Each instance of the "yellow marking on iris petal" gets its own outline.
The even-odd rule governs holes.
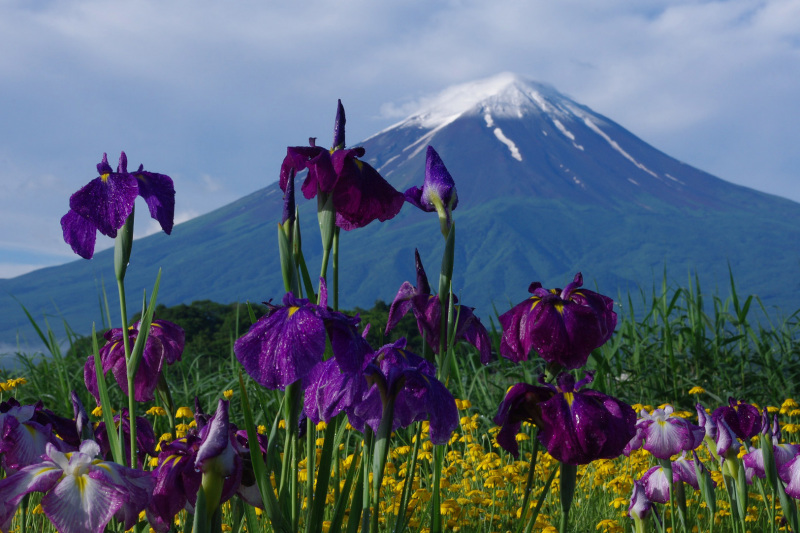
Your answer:
[[[299,310],[299,307],[295,306],[291,306],[293,307],[289,307],[288,314],[289,317],[291,317],[295,312]]]
[[[529,299],[533,300],[531,305],[530,310],[531,312],[540,301],[541,301],[539,297],[535,296],[533,296]]]
[[[110,175],[109,173],[103,173],[105,174],[101,174],[100,177],[103,183],[107,183],[108,179]]]
[[[564,305],[563,301],[559,301],[552,304],[555,309],[559,314],[563,314],[564,306]]]
[[[74,476],[75,478],[75,483],[76,487],[81,494],[82,496],[85,491],[86,484],[86,480],[84,476],[82,475],[77,475],[79,476]]]
[[[564,393],[564,398],[567,403],[569,407],[571,407],[574,401],[574,394],[572,393]]]

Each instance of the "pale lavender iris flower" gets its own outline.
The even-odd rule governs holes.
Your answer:
[[[640,418],[636,424],[643,442],[641,446],[657,458],[667,460],[684,451],[691,451],[701,444],[705,435],[705,431],[702,427],[695,425],[680,417],[673,415],[674,409],[668,405],[662,408],[654,410],[652,414],[644,410],[640,411]]]
[[[127,530],[137,522],[139,513],[149,504],[152,494],[154,481],[149,472],[138,471],[96,458],[100,453],[100,446],[93,441],[87,440],[82,443],[78,452],[62,453],[48,443],[42,462],[28,466],[0,481],[0,528],[6,532],[22,498],[30,492],[41,492],[45,494],[41,501],[42,510],[60,533],[101,533],[113,516],[123,521]]]

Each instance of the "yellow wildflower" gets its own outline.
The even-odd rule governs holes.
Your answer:
[[[704,388],[699,386],[693,386],[688,392],[689,395],[698,395],[703,394],[706,392]]]
[[[230,389],[223,391],[223,395],[226,400],[230,400],[232,397],[234,393],[234,391]]]
[[[158,406],[154,406],[152,407],[146,411],[146,414],[153,416],[165,416],[166,412],[162,407]]]
[[[194,417],[192,410],[188,407],[179,407],[176,413],[176,418],[188,418],[190,419]]]

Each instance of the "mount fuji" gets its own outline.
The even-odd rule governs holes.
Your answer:
[[[529,282],[540,280],[546,287],[563,287],[580,270],[588,287],[615,297],[660,283],[665,267],[671,283],[686,285],[696,271],[704,292],[728,297],[730,268],[740,294],[757,294],[768,308],[787,314],[800,308],[800,204],[727,182],[661,153],[618,124],[545,85],[508,73],[449,88],[424,102],[418,112],[357,144],[366,148],[365,159],[400,191],[423,182],[426,146],[434,145],[456,182],[460,202],[454,216],[457,231],[454,288],[463,303],[476,307],[487,323],[494,305],[499,312],[526,297]],[[158,267],[164,268],[159,301],[167,305],[209,299],[222,302],[279,299],[283,292],[274,229],[282,214],[282,193],[275,183],[213,212],[174,227],[172,236],[156,235],[136,240],[126,282],[131,296],[151,286]],[[436,217],[407,205],[395,219],[352,232],[341,232],[341,308],[371,307],[378,298],[390,302],[403,280],[415,280],[413,250],[418,247],[428,274],[435,279],[443,242]],[[112,251],[108,249],[89,261],[78,261],[0,281],[0,342],[15,342],[18,331],[31,340],[31,330],[15,298],[35,315],[59,313],[78,332],[89,332],[92,321],[101,322],[98,297],[101,281],[113,286]],[[316,201],[301,204],[304,250],[310,271],[316,271],[320,255],[315,216]],[[308,132],[326,139],[330,132]],[[275,178],[281,162],[273,162]]]

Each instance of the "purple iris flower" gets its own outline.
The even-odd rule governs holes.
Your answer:
[[[800,453],[800,445],[780,443],[781,434],[780,427],[778,423],[777,414],[773,419],[773,423],[771,429],[769,418],[765,408],[762,417],[761,433],[766,436],[772,433],[771,444],[773,447],[773,457],[777,471],[780,471],[784,465]],[[766,477],[763,448],[755,448],[749,447],[750,452],[744,455],[743,462],[745,469],[747,483],[752,483],[753,476],[763,479]]]
[[[666,473],[662,466],[653,466],[642,477],[639,481],[644,487],[646,496],[650,501],[664,504],[669,501],[670,493],[670,488]],[[695,467],[694,459],[687,459],[684,453],[675,461],[671,462],[673,485],[682,482],[691,485],[695,490],[699,490],[699,484]]]
[[[0,454],[2,454],[2,468],[9,472],[15,472],[26,466],[38,463],[48,444],[55,445],[57,450],[65,451],[70,448],[55,435],[52,424],[40,417],[41,405],[20,405],[14,398],[0,404]]]
[[[134,397],[136,401],[150,401],[154,399],[154,392],[164,364],[172,364],[180,360],[185,345],[185,334],[182,328],[174,323],[162,320],[153,320],[140,363],[134,381]],[[127,366],[125,355],[123,332],[122,328],[115,328],[106,332],[104,336],[107,342],[99,351],[104,374],[111,371],[124,394],[128,395],[127,376]],[[89,355],[84,368],[84,377],[87,388],[99,403],[99,392],[95,370],[94,355]],[[128,329],[127,333],[132,347],[139,332],[140,321]]]
[[[142,196],[147,204],[152,217],[158,221],[165,233],[170,234],[173,226],[175,193],[172,180],[166,175],[144,171],[142,166],[135,172],[127,172],[127,156],[122,151],[116,173],[110,167],[105,152],[102,160],[97,166],[99,176],[70,197],[70,210],[61,220],[64,239],[72,248],[74,252],[84,258],[89,259],[93,256],[97,230],[107,236],[114,238],[131,213],[137,196]]]
[[[164,445],[158,459],[158,467],[152,472],[156,481],[152,500],[147,509],[147,517],[150,524],[157,532],[164,533],[169,530],[175,515],[186,507],[193,509],[205,473],[213,473],[223,480],[219,495],[219,503],[225,502],[236,493],[241,481],[242,465],[240,454],[249,453],[246,449],[242,449],[236,438],[236,429],[228,420],[228,402],[221,400],[217,410],[201,430],[191,432],[185,437]]]
[[[539,282],[532,283],[529,290],[533,295],[499,317],[503,330],[500,348],[501,355],[515,362],[526,361],[532,347],[548,362],[557,364],[567,369],[575,369],[584,365],[592,351],[605,343],[611,336],[616,325],[617,316],[613,309],[613,300],[590,290],[578,288],[583,284],[583,276],[579,272],[565,289],[544,290]]]
[[[333,359],[326,361],[313,370],[306,381],[304,413],[314,422],[328,421],[341,412],[346,412],[352,426],[362,432],[367,425],[376,432],[385,413],[384,409],[392,398],[394,402],[392,430],[405,427],[416,421],[429,420],[431,441],[435,444],[442,444],[448,441],[458,423],[458,414],[453,396],[442,383],[435,378],[436,371],[434,365],[417,355],[405,350],[406,339],[402,338],[392,344],[386,345],[366,359],[361,370],[357,372],[347,372]]]
[[[756,407],[733,398],[729,398],[729,406],[723,406],[714,410],[712,417],[718,421],[722,418],[739,439],[746,440],[758,434],[761,428],[761,415]]]
[[[552,457],[563,463],[576,465],[588,463],[597,459],[609,459],[618,457],[635,434],[636,414],[630,406],[617,399],[591,389],[580,390],[594,379],[591,373],[576,384],[573,375],[564,372],[557,377],[557,386],[549,385],[538,387],[520,383],[511,389],[502,403],[494,420],[501,428],[496,441],[514,456],[518,456],[518,447],[514,437],[524,419],[536,423],[539,429],[537,436]]]
[[[438,295],[431,294],[431,289],[418,252],[415,248],[415,261],[418,286],[414,287],[407,281],[402,284],[390,308],[386,328],[384,334],[388,335],[389,331],[396,326],[410,309],[416,318],[418,329],[436,354],[439,350],[441,325],[441,307]],[[458,317],[458,323],[456,329],[456,339],[461,339],[467,341],[479,350],[482,364],[488,364],[491,358],[491,342],[486,328],[481,324],[480,319],[473,313],[474,308],[454,304],[453,308],[454,316]],[[458,301],[454,295],[454,303]]]
[[[647,497],[643,484],[638,480],[634,480],[628,515],[635,520],[644,520],[650,515],[652,508],[652,502]]]
[[[442,235],[447,235],[452,224],[452,211],[458,206],[458,197],[454,181],[444,164],[439,155],[432,146],[427,146],[425,177],[422,187],[413,187],[404,192],[405,200],[426,212],[437,212],[440,220]]]
[[[289,147],[280,172],[280,187],[285,193],[289,184],[290,175],[308,169],[307,177],[301,187],[304,197],[309,200],[319,193],[331,194],[334,208],[336,212],[336,225],[347,231],[364,226],[375,220],[385,221],[394,217],[400,210],[404,202],[404,196],[397,191],[372,167],[360,159],[366,153],[364,148],[345,149],[344,130],[345,119],[344,108],[339,100],[334,135],[334,148],[330,150],[316,146],[314,137],[309,140],[310,147]]]
[[[137,466],[141,468],[144,466],[147,456],[155,457],[159,454],[156,450],[156,439],[152,425],[149,420],[144,417],[136,416]],[[126,464],[131,464],[130,449],[130,418],[128,408],[123,408],[121,414],[114,415],[114,421],[117,426],[114,430],[117,434],[119,431],[119,424],[122,424],[123,451],[126,456]],[[94,440],[99,444],[101,451],[103,457],[108,458],[110,453],[110,445],[107,434],[105,422],[99,422],[94,431]]]
[[[636,424],[638,430],[643,440],[642,446],[653,455],[660,459],[668,460],[673,456],[685,451],[693,450],[702,443],[706,431],[701,427],[693,424],[682,418],[673,415],[674,409],[669,404],[665,408],[655,409],[651,415],[643,409],[640,414],[640,418]]]
[[[785,490],[788,495],[796,499],[800,499],[800,453],[783,464],[778,470],[778,474],[780,478],[785,484]]]
[[[48,443],[42,462],[28,466],[0,481],[0,529],[7,531],[20,502],[25,495],[33,491],[46,493],[41,502],[43,511],[60,533],[101,533],[113,516],[123,521],[127,530],[137,522],[139,512],[147,506],[151,499],[154,482],[149,472],[138,471],[96,458],[100,451],[99,445],[93,441],[87,440],[82,443],[79,451],[64,454]]]
[[[234,349],[237,358],[247,372],[256,382],[269,389],[283,389],[288,385],[307,376],[313,367],[322,362],[326,340],[326,331],[330,340],[334,357],[345,371],[353,372],[361,369],[364,357],[371,350],[355,328],[361,320],[357,317],[352,318],[342,313],[332,311],[327,308],[327,290],[322,280],[320,305],[313,304],[307,299],[295,298],[291,291],[284,296],[282,307],[268,304],[268,312],[255,323],[246,334],[236,341]]]

